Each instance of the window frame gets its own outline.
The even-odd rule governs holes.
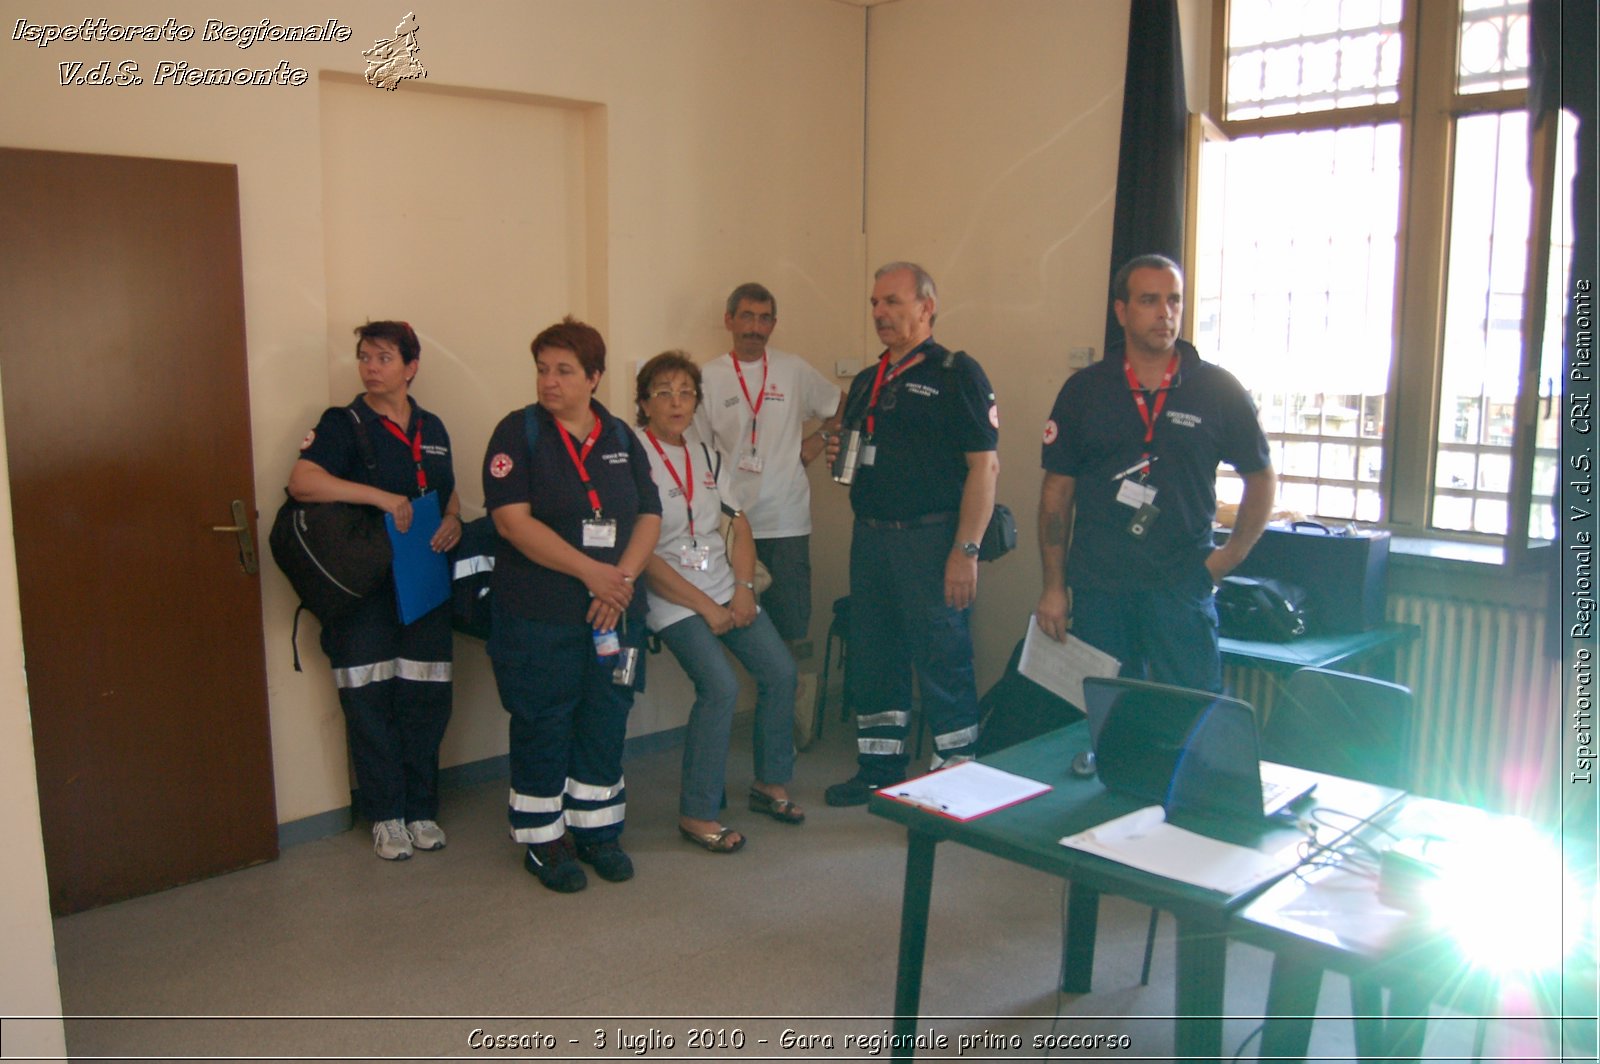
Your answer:
[[[1230,0],[1212,3],[1208,112],[1191,116],[1188,140],[1188,175],[1185,259],[1197,268],[1200,150],[1203,141],[1396,123],[1401,135],[1401,178],[1394,304],[1393,351],[1386,396],[1380,525],[1398,536],[1499,548],[1502,566],[1519,573],[1528,565],[1542,349],[1556,172],[1557,122],[1530,118],[1530,168],[1532,199],[1522,325],[1522,356],[1514,421],[1505,536],[1430,528],[1438,457],[1455,122],[1472,115],[1527,109],[1527,89],[1505,89],[1461,94],[1455,90],[1459,58],[1459,3],[1401,0],[1401,50],[1396,102],[1244,119],[1226,119]],[[1184,332],[1193,336],[1194,301],[1185,306]]]

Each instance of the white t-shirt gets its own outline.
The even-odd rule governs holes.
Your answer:
[[[766,355],[765,388],[761,393],[755,452],[763,464],[760,473],[738,468],[741,458],[751,454],[752,402],[762,387],[763,362],[740,363],[750,399],[745,398],[731,353],[724,353],[701,368],[704,400],[696,412],[694,423],[702,438],[723,454],[724,471],[730,475],[732,492],[749,519],[756,539],[806,535],[812,530],[809,481],[799,456],[804,422],[832,417],[838,406],[841,391],[801,357],[769,348]]]
[[[677,573],[721,605],[731,601],[735,584],[720,526],[722,493],[727,479],[726,462],[721,473],[721,489],[706,461],[708,453],[714,467],[717,454],[703,446],[693,427],[685,431],[684,446],[674,446],[658,438],[659,452],[644,428],[634,428],[642,450],[648,457],[662,503],[661,529],[655,553],[667,561]],[[693,609],[673,603],[651,591],[647,583],[647,624],[657,632],[696,613]],[[702,570],[683,566],[683,548],[706,550],[706,568]],[[692,473],[694,534],[690,536],[689,505],[680,481],[688,484],[687,473]]]

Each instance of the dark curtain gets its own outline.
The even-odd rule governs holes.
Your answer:
[[[1176,0],[1132,0],[1110,268],[1107,278],[1130,259],[1139,254],[1160,253],[1182,263],[1185,189],[1185,134],[1188,115]],[[1121,343],[1122,333],[1108,300],[1106,347]]]

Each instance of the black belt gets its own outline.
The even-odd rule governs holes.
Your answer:
[[[905,530],[948,523],[955,523],[960,515],[955,512],[940,512],[927,514],[905,520],[882,520],[863,517],[858,517],[857,521],[869,528],[877,530]]]

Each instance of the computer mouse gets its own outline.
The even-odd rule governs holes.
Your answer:
[[[1095,754],[1090,750],[1085,750],[1075,756],[1070,765],[1070,770],[1073,775],[1080,777],[1091,777],[1095,775],[1097,770]]]

